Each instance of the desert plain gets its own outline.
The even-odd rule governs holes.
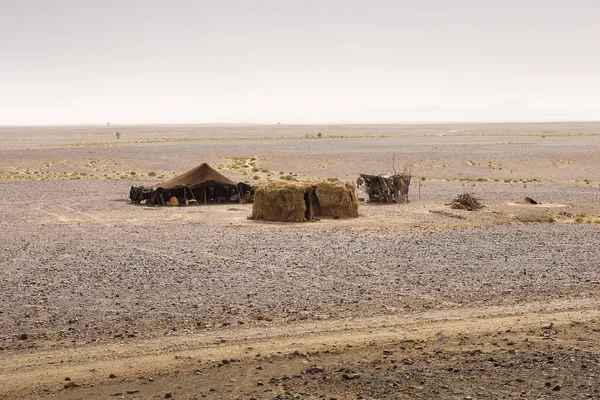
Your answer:
[[[555,123],[364,125],[135,125],[0,128],[0,251],[0,398],[11,399],[201,399],[600,399],[600,122]],[[128,196],[131,185],[153,185],[203,163],[207,162],[229,178],[254,183],[267,179],[337,178],[355,181],[359,173],[384,173],[399,169],[413,174],[408,202],[387,205],[361,203],[359,218],[296,223],[251,222],[251,204],[221,204],[178,207],[153,207],[130,204]],[[478,211],[453,210],[447,204],[460,193],[474,193],[486,207]],[[541,204],[523,202],[528,196]]]

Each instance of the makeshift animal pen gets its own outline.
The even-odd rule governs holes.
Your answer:
[[[325,217],[341,218],[346,217],[358,218],[359,203],[356,192],[356,185],[351,182],[342,182],[335,178],[329,178],[316,183],[318,196],[320,207],[316,212],[318,216]]]
[[[316,210],[320,209],[319,199],[317,195],[317,186],[312,182],[299,182],[293,181],[280,180],[276,181],[268,181],[261,184],[255,189],[252,215],[252,219],[259,220],[294,222],[308,221],[314,219]]]
[[[253,187],[241,182],[235,182],[216,171],[208,165],[204,163],[189,171],[164,182],[149,187],[139,186],[132,186],[130,190],[130,198],[133,203],[144,203],[152,205],[167,205],[172,198],[177,199],[177,204],[237,203],[252,201]]]
[[[452,202],[448,204],[451,208],[456,209],[477,210],[485,207],[478,198],[472,194],[466,193],[457,196]]]
[[[368,202],[389,203],[396,203],[400,198],[407,202],[408,202],[408,196],[409,188],[412,176],[408,174],[399,174],[377,175],[360,174],[356,184],[360,185],[365,185],[368,198]]]

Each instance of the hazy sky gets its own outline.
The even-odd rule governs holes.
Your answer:
[[[489,119],[527,119],[529,115],[560,119],[567,115],[576,118],[600,118],[600,0],[384,0],[277,0],[170,0],[0,0],[0,124],[43,124],[179,122],[400,122],[408,120]],[[478,111],[471,110],[506,102],[514,102]],[[535,109],[563,109],[539,112]]]

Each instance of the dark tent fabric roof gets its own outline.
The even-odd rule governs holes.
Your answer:
[[[206,182],[212,181],[226,185],[236,186],[238,184],[215,170],[205,163],[203,163],[198,166],[180,175],[162,183],[153,186],[157,188],[160,187],[166,189],[173,189],[179,187],[192,187],[200,185]]]

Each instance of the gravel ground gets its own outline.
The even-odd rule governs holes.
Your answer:
[[[495,398],[520,396],[553,399],[572,398],[578,387],[582,398],[595,398],[599,388],[589,380],[598,373],[598,324],[583,312],[598,303],[600,292],[600,253],[597,248],[600,229],[600,161],[598,123],[540,124],[421,126],[169,127],[120,127],[124,137],[117,143],[112,128],[0,129],[0,191],[3,202],[1,213],[0,354],[19,365],[18,380],[0,378],[0,398],[14,398],[13,388],[23,398],[56,394],[60,398],[105,398],[108,392],[94,389],[97,382],[107,389],[133,382],[131,376],[119,384],[92,379],[85,396],[59,385],[57,393],[24,389],[43,378],[30,375],[49,367],[37,355],[62,360],[62,350],[81,350],[120,346],[129,349],[157,340],[151,353],[161,354],[164,339],[191,340],[246,329],[293,336],[292,330],[314,323],[315,329],[375,318],[394,319],[399,327],[409,317],[454,314],[466,320],[475,309],[479,317],[520,309],[543,310],[545,304],[559,304],[558,311],[582,311],[581,327],[563,317],[559,338],[529,345],[530,328],[524,326],[514,340],[517,353],[491,350],[500,340],[493,335],[481,339],[469,332],[473,320],[452,338],[484,350],[474,356],[457,348],[453,341],[439,342],[438,350],[453,349],[452,355],[414,351],[396,372],[378,365],[382,348],[370,349],[356,337],[345,351],[333,346],[315,360],[326,368],[318,382],[294,356],[277,362],[261,376],[271,393],[222,381],[217,392],[199,391],[209,398],[315,398],[324,393],[339,398],[402,398],[392,381],[410,398]],[[358,172],[387,172],[394,153],[399,168],[410,167],[414,176],[409,203],[388,206],[362,204],[359,219],[287,224],[248,221],[252,206],[235,204],[168,208],[131,205],[127,198],[130,185],[151,184],[204,162],[227,166],[235,157],[256,157],[259,177],[293,172],[299,177],[337,177],[354,180]],[[487,207],[477,212],[453,210],[444,205],[464,191],[480,196]],[[195,398],[197,381],[180,381],[167,371],[166,381],[151,394],[164,398],[163,387],[179,385],[186,398]],[[224,173],[235,179],[254,181],[253,172],[226,167]],[[230,379],[246,379],[254,366],[246,359]],[[561,375],[539,361],[547,352],[561,369]],[[342,373],[373,377],[369,381],[342,378]],[[519,203],[526,195],[543,203],[536,206]],[[223,377],[217,373],[207,374],[205,384]],[[139,361],[147,371],[155,367],[152,360]],[[0,371],[10,372],[10,361],[0,362]],[[134,374],[123,360],[122,375]],[[87,370],[74,369],[68,374],[75,378]],[[589,344],[583,353],[576,345],[580,340]],[[304,136],[324,132],[323,140]],[[483,379],[487,392],[472,382]],[[591,375],[578,373],[585,363]],[[420,381],[436,382],[423,390]],[[570,390],[552,390],[558,384]]]
[[[600,254],[596,249],[600,224],[563,222],[524,224],[509,218],[503,210],[530,210],[526,207],[510,207],[501,202],[481,212],[454,211],[435,202],[444,197],[446,183],[428,183],[430,200],[390,206],[362,205],[362,219],[288,225],[246,221],[251,205],[232,205],[161,208],[130,205],[126,200],[127,182],[77,180],[2,184],[2,190],[8,200],[1,212],[2,230],[7,233],[2,244],[4,257],[0,265],[5,274],[0,286],[3,295],[0,301],[0,344],[4,349],[64,341],[108,341],[126,336],[146,337],[167,334],[187,334],[232,324],[262,324],[411,312],[428,309],[517,304],[560,298],[584,298],[598,293]],[[461,219],[426,212],[435,206],[453,213]],[[542,188],[539,193],[556,198],[561,192],[552,188]],[[494,187],[485,192],[496,195]],[[28,341],[18,340],[26,334]]]

